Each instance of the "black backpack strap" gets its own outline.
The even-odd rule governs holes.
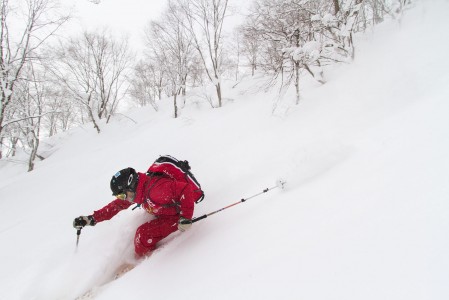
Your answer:
[[[168,176],[162,172],[152,172],[148,171],[147,173],[146,171],[146,175],[152,177],[159,177]]]

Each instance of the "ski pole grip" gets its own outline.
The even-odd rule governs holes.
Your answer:
[[[207,218],[207,217],[206,213],[205,215],[199,217],[192,220],[192,223],[194,223],[206,218]]]

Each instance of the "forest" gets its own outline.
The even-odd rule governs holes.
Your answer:
[[[226,104],[227,97],[222,88],[223,80],[239,81],[242,76],[265,75],[267,89],[277,89],[280,99],[289,88],[295,89],[295,104],[301,100],[301,77],[310,76],[321,84],[326,84],[326,67],[335,64],[350,63],[358,53],[353,38],[355,34],[373,29],[387,18],[400,22],[403,12],[414,4],[412,0],[253,0],[244,14],[244,21],[231,32],[224,30],[228,17],[237,11],[225,0],[169,0],[160,16],[155,20],[148,20],[146,28],[135,28],[144,32],[144,51],[138,53],[128,39],[114,34],[108,27],[92,31],[82,31],[69,36],[59,35],[60,29],[72,22],[72,16],[64,10],[56,0],[1,0],[0,83],[0,159],[13,159],[18,150],[28,153],[28,171],[34,170],[34,161],[46,159],[38,152],[41,140],[80,125],[90,123],[100,135],[104,126],[126,107],[150,106],[157,112],[160,101],[172,101],[173,118],[177,118],[193,95],[202,99],[212,109],[218,109]],[[199,87],[210,86],[209,90]]]

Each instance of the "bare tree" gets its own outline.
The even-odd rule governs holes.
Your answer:
[[[412,6],[413,0],[359,0],[355,2],[360,5],[359,16],[358,21],[355,25],[355,30],[364,30],[369,27],[383,22],[386,17],[392,17],[400,22],[404,11]]]
[[[119,102],[123,97],[127,90],[126,82],[127,84],[126,76],[131,60],[131,56],[126,39],[118,41],[105,31],[98,33],[93,33],[85,32],[80,38],[72,38],[58,49],[56,62],[50,69],[57,79],[72,96],[81,106],[96,130],[100,134],[99,119],[109,118],[116,108]]]
[[[275,77],[287,73],[287,81],[283,82],[283,86],[287,87],[293,82],[295,86],[296,94],[296,103],[299,103],[300,97],[299,83],[301,70],[311,70],[309,66],[317,61],[318,57],[316,51],[321,49],[319,46],[311,47],[311,43],[314,39],[312,18],[313,14],[310,7],[305,5],[303,1],[291,0],[286,1],[282,0],[259,0],[254,3],[251,15],[250,15],[245,29],[247,36],[253,38],[258,37],[260,42],[265,46],[264,50],[266,59],[274,72]]]
[[[20,107],[20,114],[22,118],[21,122],[19,122],[19,127],[29,152],[28,167],[29,172],[34,169],[34,162],[38,154],[37,154],[40,142],[40,137],[42,118],[45,113],[44,110],[45,86],[34,69],[33,64],[29,64],[26,70],[29,80],[21,82],[19,87],[20,91],[20,96],[18,100]]]
[[[25,153],[29,153],[28,164],[28,171],[32,171],[34,167],[35,158],[44,159],[42,156],[38,155],[38,151],[40,143],[40,139],[44,116],[54,113],[51,111],[47,111],[45,103],[47,99],[47,87],[48,81],[45,80],[45,75],[39,65],[32,63],[28,63],[24,68],[21,76],[27,79],[18,81],[15,90],[15,100],[13,104],[9,106],[10,119],[4,124],[10,134],[10,144],[13,156],[19,142]]]
[[[67,45],[63,45],[58,49],[56,58],[53,65],[50,70],[56,77],[58,82],[62,85],[64,90],[76,101],[81,105],[83,114],[87,112],[88,118],[92,123],[95,129],[100,133],[100,128],[96,116],[95,111],[98,102],[96,98],[97,80],[96,80],[94,63],[92,57],[92,52],[83,37],[79,39],[70,39]]]
[[[67,97],[59,87],[55,85],[50,82],[46,82],[46,95],[45,107],[45,111],[50,113],[45,114],[43,117],[43,122],[47,131],[47,135],[50,137],[58,133],[59,132],[63,132],[69,129],[76,124],[77,116],[77,111],[75,103],[68,97]]]
[[[161,21],[156,22],[152,21],[146,31],[148,50],[148,56],[159,62],[160,66],[166,76],[165,87],[169,95],[173,97],[174,111],[174,118],[178,117],[179,106],[178,103],[178,96],[184,97],[186,93],[187,80],[194,56],[194,50],[192,38],[186,29],[185,22],[185,16],[182,12],[180,6],[173,1],[169,1],[167,10],[162,15]]]
[[[253,47],[258,52],[253,52],[253,56],[258,56],[259,61],[253,59],[254,63],[258,62],[265,71],[273,74],[273,78],[281,80],[281,96],[292,83],[295,87],[297,105],[300,100],[300,78],[303,71],[307,72],[320,83],[325,83],[322,66],[330,63],[346,61],[353,56],[354,50],[352,38],[352,34],[360,5],[360,0],[349,1],[345,9],[341,9],[340,2],[324,0],[307,1],[297,0],[256,0],[252,6],[251,11],[243,28],[244,36],[247,44]]]
[[[155,111],[158,111],[158,105],[157,101],[161,99],[162,95],[163,88],[164,82],[164,71],[159,67],[152,63],[150,58],[139,61],[134,68],[132,77],[130,81],[131,86],[130,89],[130,95],[140,107],[142,107],[148,104],[152,105]]]
[[[37,58],[35,55],[37,51],[60,27],[69,18],[59,13],[55,0],[16,0],[13,5],[7,0],[1,0],[0,3],[0,142],[3,142],[3,132],[6,120],[5,118],[7,109],[14,100],[15,87],[20,80],[21,73],[26,64]],[[16,7],[18,12],[23,12],[23,14],[15,17],[10,14]],[[0,144],[0,159],[2,156],[2,144]]]
[[[99,100],[97,112],[99,119],[105,118],[109,118],[115,110],[119,102],[128,89],[124,86],[127,72],[131,62],[131,54],[128,45],[128,41],[125,39],[118,41],[105,33],[103,34],[87,34],[85,39],[89,47],[92,54],[97,82],[97,93]]]
[[[242,41],[242,55],[246,58],[251,70],[251,74],[253,77],[259,63],[259,59],[260,51],[259,49],[261,45],[261,43],[258,36],[253,36],[250,30],[245,30],[244,25],[238,28]]]
[[[222,67],[221,63],[222,59],[223,41],[223,27],[229,0],[180,0],[181,6],[186,17],[187,23],[186,27],[193,38],[194,44],[199,53],[208,78],[214,85],[216,90],[218,102],[218,106],[222,107],[222,96],[221,81]]]
[[[2,141],[2,146],[5,151],[4,153],[5,157],[12,157],[16,155],[20,140],[20,129],[17,122],[14,122],[14,116],[16,115],[16,111],[15,106],[9,105],[5,113],[5,120],[8,120],[4,124],[2,135],[1,137]]]

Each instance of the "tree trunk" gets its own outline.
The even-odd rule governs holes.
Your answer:
[[[2,151],[3,145],[3,138],[0,137],[0,159],[4,158],[3,157]],[[0,122],[0,135],[2,131],[2,127]]]
[[[174,118],[177,118],[178,117],[178,113],[177,100],[177,93],[174,93],[173,98],[174,96]]]
[[[97,133],[100,133],[100,129],[96,121],[92,110],[91,107],[88,106],[88,111],[90,119],[92,122],[94,127],[97,131]]]
[[[300,101],[300,97],[299,80],[299,63],[297,62],[294,63],[295,69],[295,81],[296,99],[296,105],[298,105]]]
[[[90,92],[89,96],[88,96],[86,108],[87,108],[88,113],[90,121],[92,121],[94,127],[97,131],[97,133],[100,133],[100,129],[95,119],[95,116],[91,106],[92,92]]]
[[[33,143],[30,156],[29,159],[28,168],[28,172],[34,170],[34,161],[37,155],[37,151],[39,146],[39,138],[37,138],[33,136]]]
[[[334,10],[334,15],[337,15],[340,10],[340,6],[338,0],[333,0]]]
[[[2,151],[3,141],[2,134],[4,129],[3,122],[5,116],[6,108],[7,103],[8,99],[4,100],[5,99],[5,95],[2,91],[2,95],[0,95],[0,97],[4,97],[0,100],[0,137],[1,137],[0,142],[0,160],[3,156]]]
[[[2,152],[3,138],[0,138],[0,159],[2,159]],[[1,127],[1,123],[0,125]]]
[[[216,88],[217,95],[218,101],[218,107],[222,107],[222,99],[221,86],[220,82],[217,82],[215,86]]]
[[[19,141],[19,138],[17,137],[15,137],[11,139],[11,150],[9,155],[12,157],[14,157],[16,155],[17,151],[17,145]]]
[[[320,66],[320,68],[318,72],[317,73],[319,74],[315,74],[310,68],[307,64],[304,64],[304,69],[309,72],[310,75],[320,83],[323,84],[327,83],[326,82],[323,77],[323,71]],[[319,63],[318,61],[318,65],[320,65]]]

